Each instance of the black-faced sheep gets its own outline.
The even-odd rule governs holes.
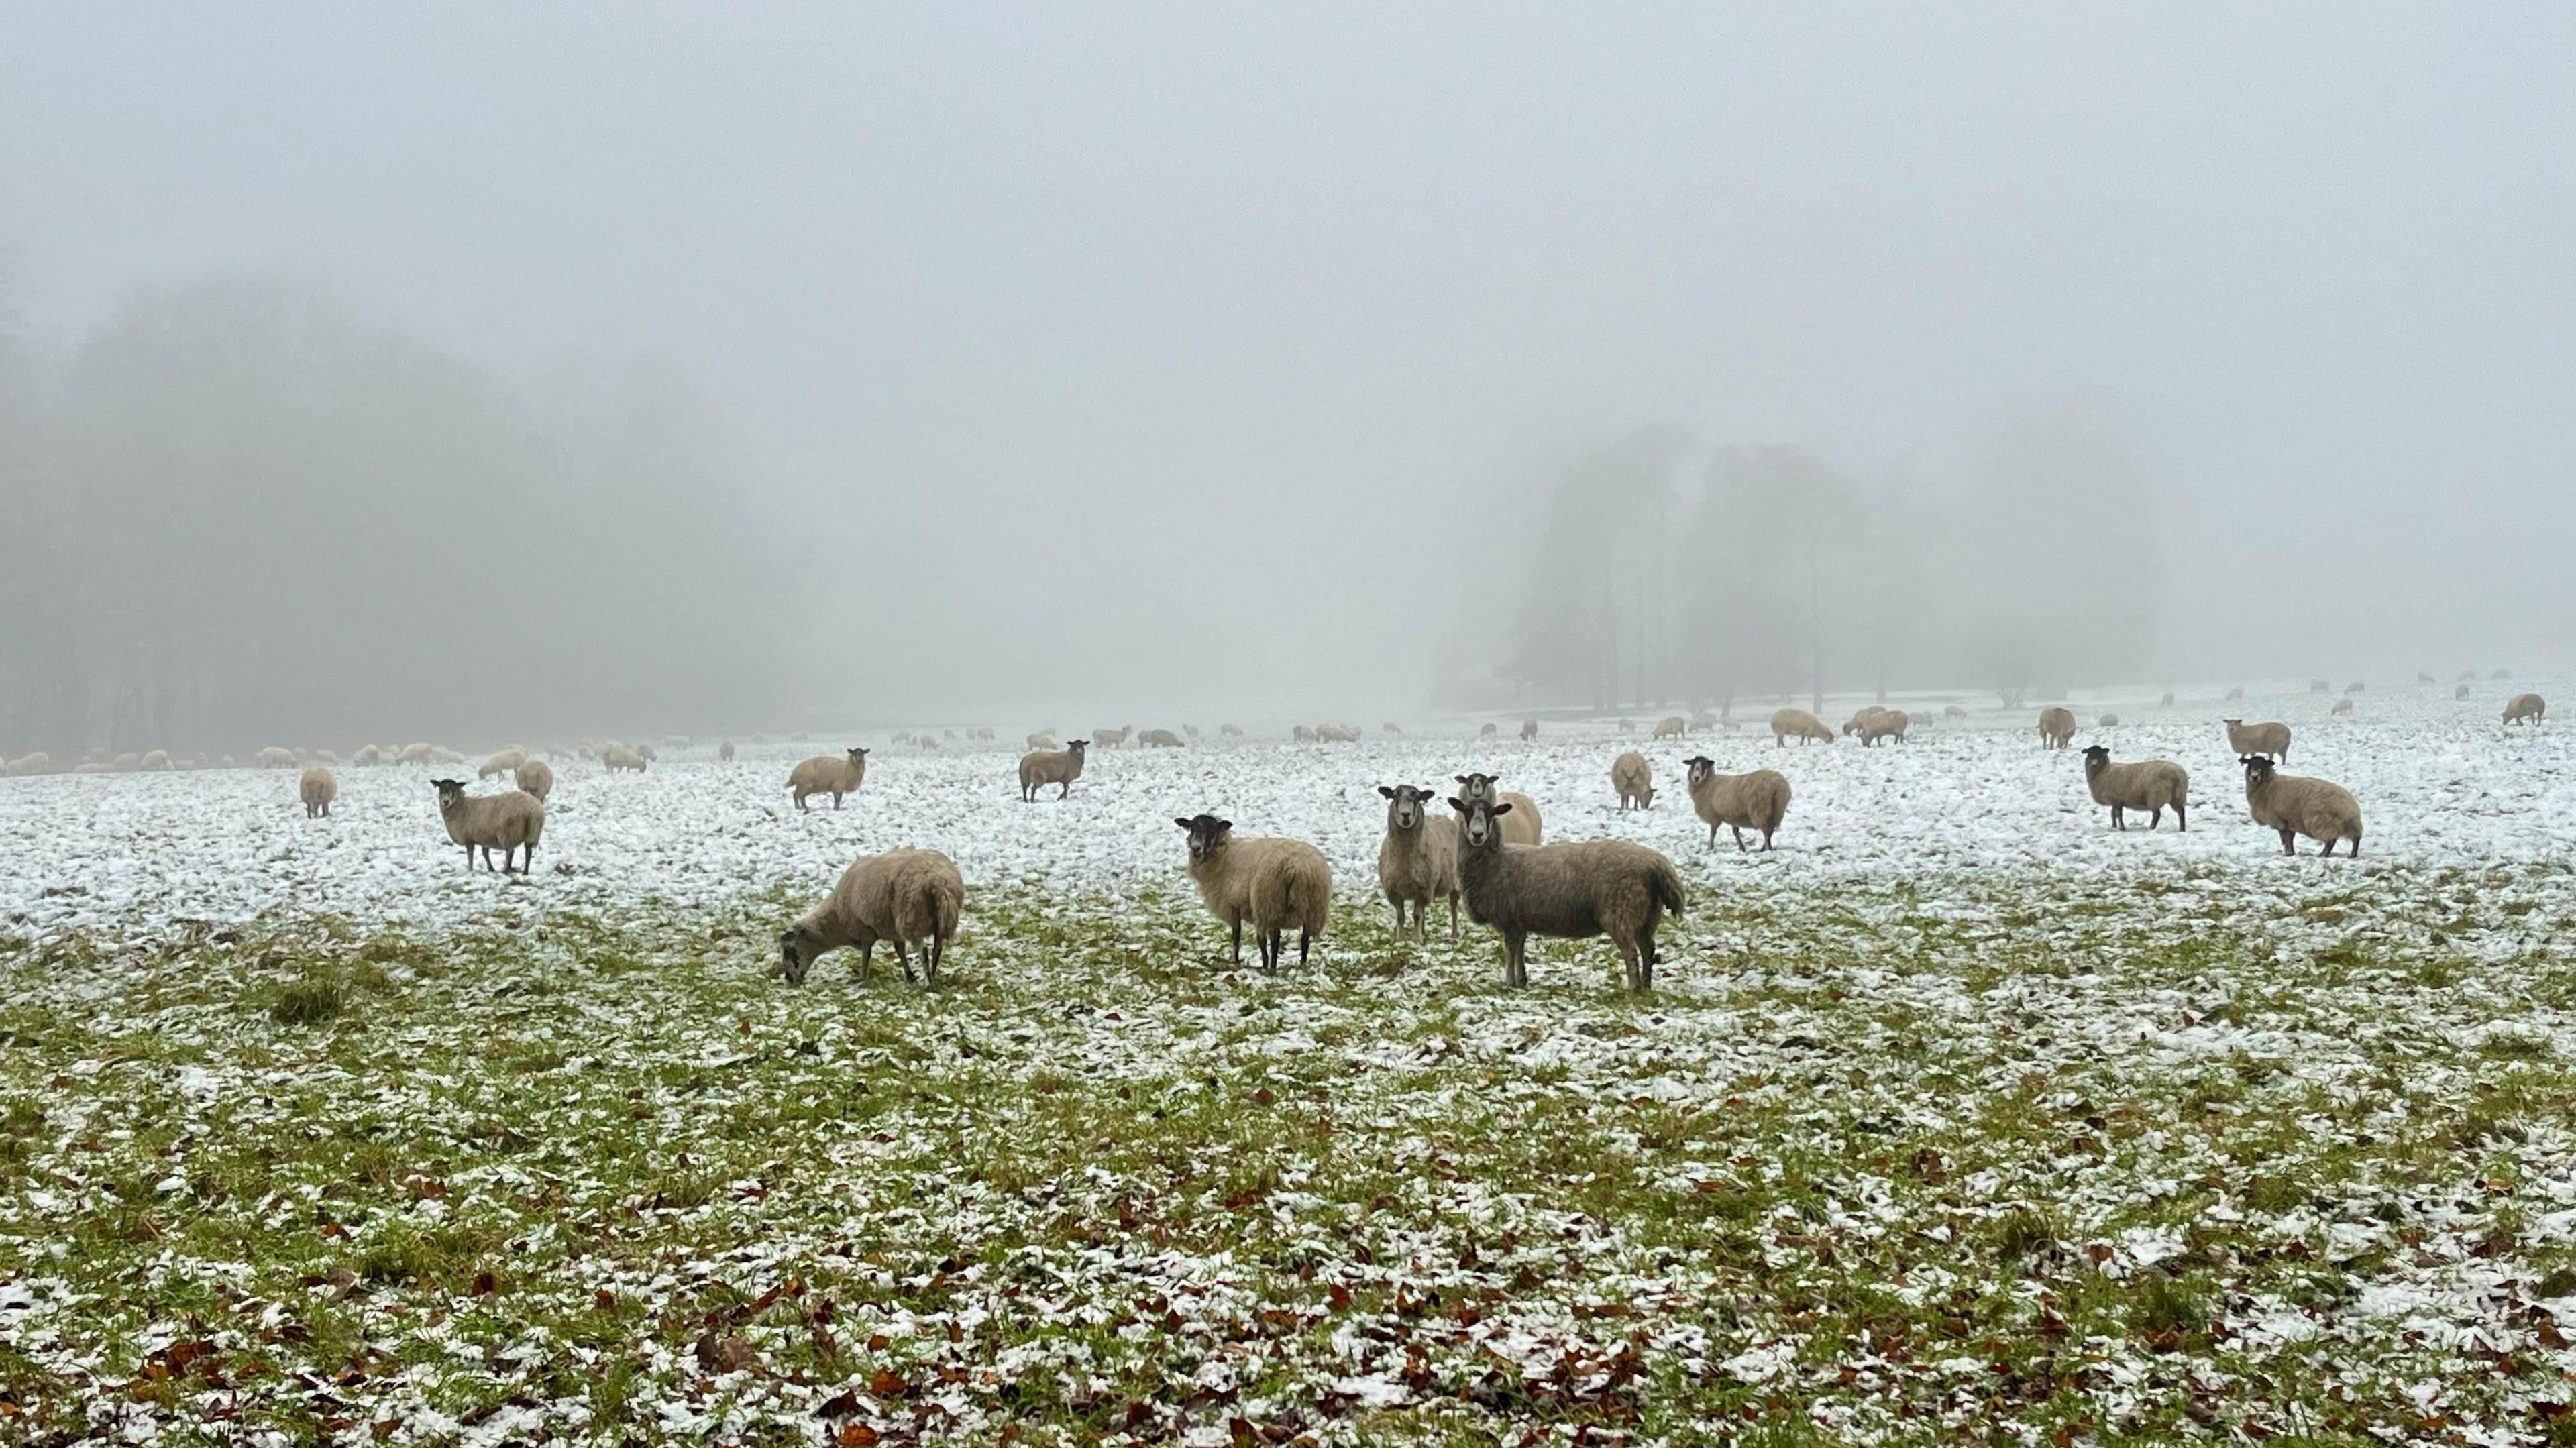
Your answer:
[[[1610,778],[1622,812],[1635,808],[1642,809],[1651,808],[1654,795],[1651,767],[1643,755],[1633,750],[1620,755],[1611,766]]]
[[[2272,760],[2256,753],[2239,758],[2246,774],[2246,794],[2254,822],[2277,831],[2285,855],[2295,854],[2294,837],[2301,835],[2321,841],[2321,854],[2331,856],[2337,840],[2350,841],[2349,855],[2357,857],[2362,835],[2362,820],[2355,797],[2341,786],[2322,779],[2278,774]]]
[[[504,849],[503,873],[509,873],[514,854],[525,850],[519,873],[532,869],[534,852],[541,838],[544,822],[544,804],[533,796],[518,790],[487,796],[466,796],[464,780],[441,779],[433,781],[438,793],[440,811],[451,841],[465,847],[470,872],[480,851],[484,868],[491,869],[489,851],[494,848]]]
[[[1741,852],[1749,849],[1743,833],[1748,829],[1759,831],[1764,852],[1773,850],[1773,836],[1782,823],[1793,794],[1786,778],[1774,770],[1760,769],[1742,774],[1716,773],[1713,760],[1703,755],[1686,760],[1687,786],[1696,813],[1709,827],[1707,847],[1713,849],[1719,825],[1728,826]]]
[[[947,942],[956,931],[965,898],[962,877],[952,861],[934,850],[900,849],[861,858],[849,866],[826,899],[780,934],[781,974],[790,985],[802,985],[817,958],[835,948],[855,948],[861,953],[860,979],[868,979],[874,946],[882,939],[894,947],[908,983],[915,979],[910,952],[920,949],[925,985],[936,988]]]
[[[2168,807],[2176,813],[2178,830],[2187,830],[2188,774],[2182,767],[2169,761],[2151,760],[2114,765],[2107,746],[2093,745],[2084,750],[2084,774],[2089,794],[2099,804],[2108,806],[2114,830],[2125,830],[2125,811],[2141,809],[2150,810],[2150,831],[2160,823],[2161,813]]]
[[[1311,947],[1326,926],[1334,883],[1326,859],[1313,845],[1295,839],[1233,836],[1231,822],[1204,813],[1174,820],[1188,835],[1188,869],[1209,911],[1232,931],[1232,961],[1239,966],[1244,923],[1252,923],[1263,970],[1274,971],[1284,958],[1284,930],[1293,926],[1300,931],[1300,965],[1306,965]]]
[[[1049,783],[1058,785],[1060,801],[1068,795],[1070,784],[1081,776],[1089,740],[1075,739],[1060,751],[1033,751],[1023,756],[1019,763],[1018,777],[1023,802],[1034,802],[1039,788]]]
[[[1394,910],[1399,933],[1406,928],[1406,905],[1412,904],[1412,931],[1418,940],[1426,934],[1428,905],[1444,898],[1449,906],[1452,941],[1458,936],[1459,893],[1455,820],[1430,813],[1428,804],[1436,796],[1429,790],[1401,784],[1395,787],[1379,786],[1379,793],[1388,800],[1385,834],[1378,859],[1378,877],[1383,894]]]
[[[2267,755],[2282,763],[2287,763],[2292,733],[2286,724],[2274,721],[2247,726],[2240,718],[2222,719],[2230,752],[2241,756],[2249,754]]]
[[[1637,991],[1651,989],[1658,957],[1654,934],[1665,911],[1680,918],[1686,901],[1678,871],[1658,852],[1629,841],[1604,840],[1541,846],[1506,845],[1501,825],[1515,808],[1511,803],[1453,798],[1449,804],[1461,814],[1459,867],[1462,891],[1471,919],[1499,930],[1506,949],[1506,986],[1527,986],[1526,943],[1531,934],[1576,940],[1607,934],[1623,959],[1628,987]]]

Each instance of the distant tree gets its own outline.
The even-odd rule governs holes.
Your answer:
[[[1545,518],[1514,616],[1511,651],[1502,668],[1504,676],[1527,689],[1584,697],[1596,708],[1611,707],[1621,695],[1623,647],[1638,656],[1641,681],[1653,671],[1664,642],[1649,625],[1661,605],[1664,549],[1657,520],[1669,511],[1673,472],[1690,443],[1678,428],[1659,426],[1642,430],[1573,464],[1549,490]]]

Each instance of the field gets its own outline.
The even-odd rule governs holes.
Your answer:
[[[2076,753],[2041,753],[2021,710],[1933,728],[1902,748],[1774,748],[1751,731],[1652,746],[1598,726],[1485,745],[1451,737],[1103,754],[1065,803],[1018,804],[1006,752],[880,752],[848,809],[797,815],[779,786],[796,745],[616,777],[567,763],[533,880],[470,875],[439,829],[424,769],[343,769],[340,813],[305,821],[288,772],[0,779],[0,1441],[522,1443],[2174,1442],[2576,1443],[2576,868],[2576,746],[2563,725],[2501,733],[2496,685],[2367,695],[2348,720],[2301,694],[2248,704],[2299,729],[2290,767],[2352,786],[2370,824],[2361,860],[2289,858],[2247,818],[2213,699],[2115,704],[2131,723],[2078,735],[2194,771],[2192,830],[2115,834],[2084,793]],[[1628,835],[1674,857],[1692,895],[1650,997],[1628,997],[1601,941],[1534,950],[1530,991],[1504,992],[1491,933],[1399,939],[1372,891],[1383,782],[1442,783],[1472,764],[1541,800],[1550,839]],[[967,921],[935,994],[836,954],[799,990],[775,979],[775,935],[855,854],[905,843],[946,849],[969,880]],[[1324,847],[1342,891],[1318,962],[1271,977],[1232,965],[1183,875],[1176,815],[1205,810]],[[1776,855],[1705,849],[1677,761],[1704,750],[1726,767],[1780,766],[1798,790]],[[1648,815],[1613,812],[1608,761],[1633,743],[1666,791]]]

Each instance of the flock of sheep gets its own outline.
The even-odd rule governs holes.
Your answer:
[[[1386,805],[1377,882],[1401,929],[1423,939],[1432,907],[1445,903],[1454,941],[1461,911],[1502,938],[1507,985],[1524,986],[1529,936],[1610,939],[1632,990],[1651,989],[1660,921],[1685,909],[1682,878],[1665,855],[1625,839],[1545,844],[1539,804],[1485,773],[1458,774],[1442,814],[1440,790],[1408,784],[1378,786]],[[863,979],[878,943],[890,944],[910,981],[917,952],[932,986],[963,909],[964,881],[954,862],[934,850],[908,849],[858,859],[827,898],[780,934],[781,974],[801,984],[818,957],[838,947],[859,950]],[[1327,923],[1335,884],[1325,856],[1305,840],[1237,835],[1230,820],[1203,813],[1174,819],[1187,836],[1187,870],[1209,912],[1229,929],[1236,964],[1249,925],[1263,970],[1278,969],[1293,929],[1302,965]],[[444,828],[472,867],[524,874],[532,869],[555,779],[549,763],[514,745],[482,760],[476,781],[505,778],[513,788],[476,796],[459,777],[433,780]],[[2287,854],[2300,836],[2357,857],[2364,827],[2356,798],[2335,782],[2282,773],[2293,739],[2286,723],[2222,720],[2254,821],[2276,831]],[[1723,826],[1741,851],[1772,850],[1794,794],[1786,776],[1770,768],[1723,774],[1706,754],[1685,759],[1687,794],[1713,849]],[[2138,811],[2154,830],[2167,810],[2188,830],[2189,773],[2169,759],[2114,763],[2105,744],[2083,750],[2085,785],[2118,830]],[[1058,746],[1050,733],[1032,734],[1016,769],[1022,802],[1035,802],[1048,785],[1066,799],[1094,746],[1182,747],[1199,732],[1119,727]],[[1780,708],[1768,721],[1775,748],[1855,738],[1865,747],[1904,742],[1914,720],[1903,710],[1865,706],[1836,731],[1808,709]],[[797,809],[826,794],[836,809],[864,784],[870,750],[856,747],[798,761],[785,784]],[[261,767],[302,767],[297,794],[309,817],[328,816],[338,792],[334,755],[272,748],[253,757]],[[1652,808],[1657,794],[1647,757],[1631,749],[1612,761],[1609,781],[1621,811]],[[657,756],[651,746],[585,739],[579,751],[611,771],[645,771]],[[351,764],[458,764],[464,757],[437,745],[361,748]],[[2036,730],[2045,749],[2069,748],[2078,726],[2072,710],[2056,705],[2040,711]],[[197,761],[155,753],[83,764],[83,770],[197,768]],[[2541,724],[2547,705],[2537,693],[2519,693],[2504,706],[2504,726]],[[1356,725],[1299,725],[1299,741],[1357,742]],[[1670,716],[1653,726],[1654,739],[1676,739],[1718,721]],[[42,755],[11,762],[10,774],[50,772]],[[897,736],[897,742],[939,747],[925,734]],[[1533,718],[1518,731],[1525,742],[1540,733]]]

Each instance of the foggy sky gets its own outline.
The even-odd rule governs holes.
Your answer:
[[[232,273],[287,275],[513,376],[574,356],[668,363],[721,410],[750,480],[745,506],[812,588],[798,647],[866,664],[817,671],[810,691],[898,692],[914,718],[949,710],[1220,710],[1376,716],[1423,702],[1445,637],[1483,628],[1476,577],[1511,569],[1531,491],[1579,456],[1650,423],[1676,422],[1710,447],[1796,444],[1866,478],[1942,479],[1992,418],[2035,400],[2088,398],[2120,419],[2163,500],[2161,672],[2174,680],[2564,662],[2576,639],[2576,7],[1400,7],[812,7],[803,11],[242,5],[0,7],[0,232],[31,341],[67,352],[138,288]]]

